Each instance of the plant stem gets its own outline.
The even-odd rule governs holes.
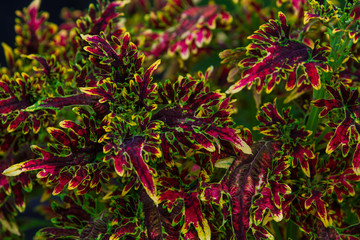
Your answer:
[[[312,136],[314,136],[314,134],[318,125],[319,118],[318,116],[320,112],[321,109],[317,107],[313,106],[312,105],[309,118],[307,122],[307,129],[311,131],[312,131]],[[323,98],[325,94],[325,90],[322,86],[319,90],[315,90],[314,88],[313,95],[313,100],[315,100]]]
[[[293,239],[291,240],[299,239],[297,238],[298,236],[298,227],[293,221],[289,220],[287,223],[287,227],[286,238],[288,240]]]
[[[347,53],[351,47],[353,42],[352,41],[347,34],[343,34],[342,32],[333,33],[329,28],[329,35],[331,48],[332,50],[329,55],[329,59],[328,63],[332,70],[323,74],[321,78],[322,87],[318,90],[313,89],[313,101],[325,98],[326,92],[324,86],[325,83],[330,83],[332,76],[337,70],[343,62],[348,56]],[[311,110],[306,126],[308,130],[312,131],[312,136],[314,137],[315,132],[317,128],[319,120],[319,114],[321,109],[312,105]],[[345,39],[341,45],[341,40],[344,35]],[[319,142],[322,139],[318,139]]]
[[[272,221],[272,225],[275,233],[275,239],[278,240],[283,240],[283,238],[280,230],[279,227],[278,223],[274,221]]]
[[[315,141],[317,147],[318,145],[321,141],[325,135],[331,131],[333,131],[331,130],[333,129],[328,126],[326,126],[322,132],[317,138]]]

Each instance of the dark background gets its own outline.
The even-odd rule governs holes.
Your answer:
[[[0,11],[0,43],[4,42],[8,44],[9,46],[14,47],[15,39],[15,33],[14,29],[15,23],[15,10],[21,10],[29,5],[33,0],[7,0],[6,3],[1,4]],[[82,10],[86,10],[91,2],[96,2],[93,0],[41,0],[40,11],[45,11],[50,13],[49,21],[53,22],[58,24],[61,23],[60,14],[62,8],[65,7]],[[1,66],[6,66],[3,50],[0,45],[0,62]]]

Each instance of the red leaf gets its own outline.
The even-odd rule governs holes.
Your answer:
[[[144,160],[142,153],[145,141],[142,137],[132,137],[134,138],[124,141],[119,152],[122,156],[119,158],[115,159],[115,166],[117,170],[120,174],[122,171],[122,167],[124,159],[126,155],[128,160],[134,168],[135,171],[140,181],[144,187],[146,191],[149,196],[154,202],[156,205],[158,202],[156,187],[156,182],[154,178],[155,173],[154,170],[149,167]],[[121,160],[121,162],[117,161]]]
[[[203,134],[199,133],[192,132],[191,137],[193,137],[196,142],[198,143],[208,151],[210,152],[214,152],[215,151],[215,147],[211,141],[206,137]]]
[[[254,211],[254,221],[255,225],[259,225],[262,221],[263,219],[267,209],[268,209],[276,222],[278,222],[282,220],[283,219],[283,215],[282,210],[277,207],[274,203],[272,199],[272,194],[270,189],[266,187],[265,187],[261,190],[260,195],[260,197],[255,200],[253,205]]]
[[[78,187],[82,182],[82,181],[88,177],[88,171],[85,171],[87,170],[83,168],[79,168],[78,170],[70,181],[69,184],[68,189],[71,190],[72,190]],[[91,185],[95,186],[97,185],[97,183]]]
[[[14,192],[15,200],[15,205],[17,209],[21,212],[22,212],[26,209],[25,208],[24,193],[20,182],[17,182],[12,188],[13,194]]]
[[[352,123],[353,125],[353,120],[347,115],[343,121],[338,125],[334,134],[330,140],[326,149],[326,152],[329,154],[333,152],[341,143],[342,146],[346,146],[349,144],[350,136],[350,130]],[[344,150],[347,148],[343,148],[343,152],[346,156],[348,150]]]
[[[72,133],[73,136],[77,135],[78,136],[84,137],[88,137],[88,131],[84,128],[77,124],[72,121],[68,120],[64,120],[59,123],[59,125],[63,128],[69,129]]]
[[[164,192],[160,194],[159,198],[159,202],[166,204],[167,208],[169,211],[172,210],[174,205],[177,201],[182,199],[183,197],[183,196],[182,192],[177,191],[170,189],[169,189]]]
[[[354,172],[357,174],[355,175],[360,175],[360,142],[359,142],[356,147],[356,149],[354,155],[352,164]]]
[[[203,213],[201,209],[201,203],[198,197],[198,193],[196,192],[187,193],[183,191],[179,190],[173,190],[169,189],[161,194],[160,193],[159,202],[166,204],[168,210],[172,211],[174,204],[184,200],[184,211],[182,211],[178,217],[184,217],[184,223],[180,232],[186,236],[193,235],[193,233],[191,230],[191,224],[195,227],[196,232],[194,235],[198,237],[199,239],[203,240],[207,240],[211,239],[211,231],[208,222]]]
[[[185,210],[184,214],[185,218],[185,222],[182,228],[181,232],[186,235],[189,232],[191,223],[195,227],[198,236],[200,240],[210,240],[211,238],[211,231],[208,222],[203,213],[201,209],[201,205],[196,192],[194,192],[185,195],[185,200],[184,198],[185,206]]]
[[[113,240],[119,240],[123,237],[128,235],[135,234],[137,232],[138,224],[133,222],[129,222],[127,223],[120,226],[122,227],[117,228],[114,234],[111,235],[110,239]]]
[[[39,55],[33,54],[29,54],[31,55],[27,55],[27,58],[36,60],[37,61],[43,66],[43,69],[38,69],[44,72],[46,74],[44,75],[49,75],[51,71],[51,67],[50,66],[44,57],[43,57]]]
[[[267,170],[271,169],[272,159],[272,154],[277,151],[279,147],[276,143],[262,142],[257,142],[252,147],[253,155],[241,155],[235,159],[221,182],[221,190],[228,193],[230,196],[232,223],[237,239],[246,239],[246,234],[249,229],[250,219],[250,210],[252,203],[252,199],[255,194],[255,188],[261,183],[265,181]]]
[[[45,100],[41,100],[37,102],[37,103],[33,105],[28,107],[26,110],[30,112],[43,109],[61,109],[68,106],[81,105],[92,105],[97,100],[90,97],[86,94],[79,94],[77,95],[72,95],[64,97],[60,97],[48,98]]]
[[[265,87],[267,93],[271,92],[276,84],[283,80],[287,80],[286,89],[291,91],[295,86],[297,70],[304,65],[305,73],[308,78],[312,86],[316,89],[320,89],[320,80],[318,71],[316,65],[323,69],[327,69],[329,67],[323,64],[326,60],[326,48],[320,48],[317,43],[313,49],[310,48],[305,44],[289,38],[290,28],[283,13],[279,12],[279,20],[269,20],[269,23],[265,24],[251,36],[249,38],[253,42],[247,48],[247,54],[246,58],[239,62],[239,66],[247,68],[243,71],[241,79],[233,85],[226,91],[229,93],[234,93],[238,92],[247,86],[250,88],[257,81],[256,89],[259,93]],[[233,56],[227,57],[227,54],[222,54],[229,61],[238,61],[239,56]],[[234,65],[234,69],[239,67]]]
[[[61,192],[62,192],[65,187],[71,180],[73,176],[69,173],[68,172],[64,172],[59,176],[58,183],[54,189],[52,193],[53,195],[57,195]]]
[[[305,73],[307,77],[314,89],[320,89],[321,85],[320,78],[318,71],[315,64],[313,63],[305,63],[304,65],[305,69]]]
[[[232,20],[231,15],[221,9],[221,8],[214,4],[206,6],[187,8],[189,9],[184,9],[184,2],[179,2],[172,3],[170,1],[164,9],[170,9],[165,13],[170,19],[164,17],[164,12],[159,12],[158,15],[153,15],[153,21],[156,21],[155,25],[167,25],[166,31],[156,31],[144,33],[149,42],[155,42],[155,44],[148,53],[155,56],[159,56],[168,50],[168,54],[172,55],[178,52],[183,60],[189,59],[190,53],[195,54],[199,51],[197,50],[210,43],[212,36],[212,31],[210,30],[228,25]],[[176,14],[178,16],[168,16],[168,11],[171,11]],[[179,15],[179,10],[182,11]]]
[[[116,155],[111,157],[113,160],[114,158],[114,164],[115,170],[119,176],[124,176],[125,170],[125,168],[129,168],[131,167],[129,163],[126,161],[126,157],[121,153],[120,153]],[[107,161],[109,158],[106,158]]]
[[[51,136],[55,138],[58,142],[65,146],[70,147],[77,145],[77,142],[71,139],[66,133],[59,129],[52,127],[48,127],[47,130]]]
[[[321,192],[314,190],[313,189],[312,194],[305,202],[305,209],[309,209],[314,201],[317,209],[317,213],[320,219],[323,223],[325,227],[328,227],[330,224],[328,217],[327,208],[326,210],[325,202],[321,199],[322,195]]]
[[[224,127],[218,127],[212,126],[214,127],[209,127],[206,131],[206,133],[216,138],[220,138],[227,141],[231,142],[237,149],[247,154],[251,154],[252,153],[251,149],[243,139],[238,136],[235,129]]]
[[[25,112],[21,111],[16,117],[9,125],[7,129],[9,132],[13,132],[14,131],[20,126],[24,124],[25,120],[27,120],[27,118],[28,118],[30,114],[27,112]]]
[[[96,35],[100,33],[101,31],[105,31],[106,28],[110,21],[111,20],[121,15],[121,11],[118,9],[123,7],[128,3],[125,1],[123,2],[113,2],[107,5],[106,9],[104,9],[101,15],[98,19],[92,19],[94,22],[94,24],[92,28],[91,29],[90,34]]]
[[[310,177],[310,169],[308,161],[308,159],[313,159],[315,156],[313,152],[307,147],[304,147],[298,144],[292,147],[292,149],[293,149],[290,155],[293,157],[293,165],[295,166],[297,162],[299,162],[302,169],[305,174],[309,177]]]

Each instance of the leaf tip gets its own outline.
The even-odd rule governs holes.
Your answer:
[[[21,170],[22,166],[22,164],[20,163],[18,164],[16,164],[11,166],[3,171],[2,174],[8,176],[16,176],[22,173],[23,171]]]
[[[244,141],[242,141],[242,144],[239,149],[243,151],[245,154],[250,154],[248,155],[252,154],[252,150],[250,146]]]

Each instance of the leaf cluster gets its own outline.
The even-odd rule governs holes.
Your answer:
[[[25,239],[28,226],[21,217],[30,199],[39,202],[36,210],[52,222],[40,226],[34,239],[296,239],[359,239],[360,141],[359,48],[357,44],[359,36],[360,4],[354,0],[338,4],[331,1],[280,0],[265,2],[257,0],[198,1],[186,0],[155,1],[125,0],[111,1],[99,0],[85,11],[63,9],[64,24],[57,25],[48,21],[48,13],[40,11],[40,0],[34,0],[28,7],[16,12],[16,43],[14,48],[2,43],[7,63],[0,71],[0,235],[5,239]]]

